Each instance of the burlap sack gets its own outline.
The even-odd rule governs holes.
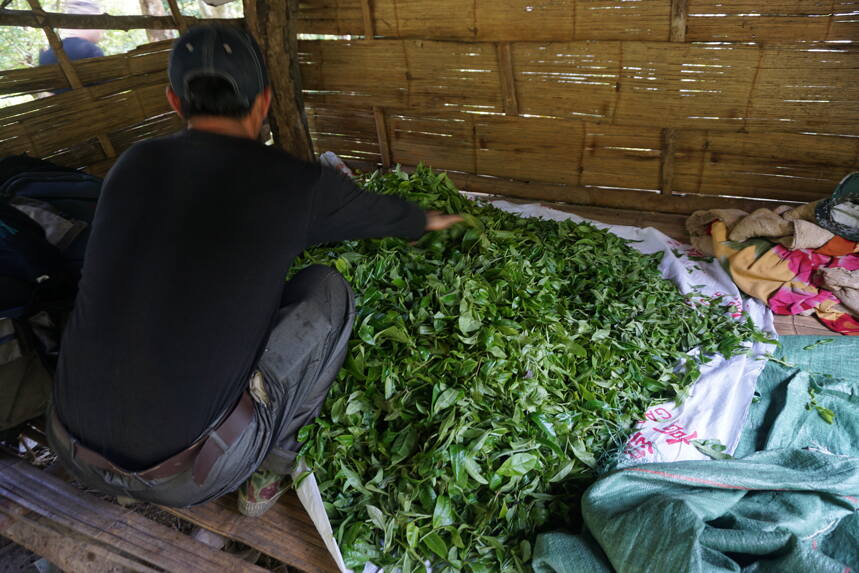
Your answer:
[[[736,223],[729,235],[729,240],[734,241],[741,242],[754,237],[770,237],[774,238],[787,236],[793,232],[793,227],[792,222],[784,219],[771,210],[763,208],[761,208]]]
[[[749,214],[744,211],[736,209],[714,209],[712,210],[701,210],[693,212],[686,220],[686,227],[690,237],[691,245],[706,255],[710,256],[714,256],[714,251],[711,238],[708,231],[709,225],[713,222],[717,220],[723,221],[729,230],[740,220]]]
[[[815,210],[819,201],[815,201],[795,208],[783,214],[783,218],[787,220],[803,220],[816,223],[816,217]]]
[[[801,219],[796,219],[791,221],[794,230],[791,236],[781,238],[777,241],[787,248],[792,250],[803,249],[816,249],[822,246],[836,235],[820,227],[814,223]]]

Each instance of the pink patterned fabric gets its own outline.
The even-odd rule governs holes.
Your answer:
[[[776,291],[770,298],[768,302],[770,307],[775,314],[784,315],[793,315],[798,314],[816,307],[822,302],[829,300],[837,302],[837,297],[829,291],[824,289],[820,289],[813,292],[808,292],[787,286],[783,286]]]
[[[833,267],[843,268],[847,270],[855,270],[859,269],[859,255],[853,254],[843,256],[834,258],[836,259],[828,266]]]
[[[796,280],[805,283],[819,286],[820,282],[815,276],[815,271],[819,268],[828,267],[835,257],[819,254],[811,250],[804,249],[798,250],[790,250],[778,243],[773,249],[776,254],[782,259],[787,261],[789,267],[796,275]]]
[[[859,269],[859,255],[851,254],[840,256],[832,256],[805,249],[799,250],[790,250],[781,245],[775,245],[772,250],[778,257],[787,262],[789,269],[796,275],[792,283],[788,283],[776,290],[769,298],[768,304],[775,314],[786,315],[799,314],[812,309],[818,310],[820,304],[827,301],[838,303],[838,298],[831,292],[823,288],[821,276],[817,271],[823,268],[843,268],[849,270]],[[828,328],[846,335],[859,335],[859,319],[845,313],[838,314],[838,319],[830,319],[831,313],[818,313],[818,317]]]

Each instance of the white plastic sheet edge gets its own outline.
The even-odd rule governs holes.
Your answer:
[[[701,376],[693,386],[687,399],[679,407],[672,402],[656,404],[648,410],[646,419],[639,424],[620,456],[618,466],[625,466],[653,462],[709,459],[690,443],[698,439],[717,440],[727,447],[726,452],[731,454],[736,447],[752,400],[757,379],[766,364],[764,355],[773,351],[774,345],[753,342],[749,355],[734,356],[730,361],[720,357],[701,367]],[[656,229],[603,224],[539,204],[518,204],[500,200],[491,202],[496,208],[525,217],[537,217],[550,220],[570,220],[590,223],[630,241],[630,246],[645,254],[664,253],[660,268],[662,275],[675,283],[682,293],[698,292],[711,296],[722,296],[739,310],[745,310],[756,325],[776,338],[772,312],[766,305],[754,299],[742,297],[737,287],[718,262],[695,261],[688,257],[701,255],[690,247],[672,239]],[[303,479],[296,490],[298,497],[317,529],[324,543],[342,572],[351,573],[345,564],[333,533],[315,477],[312,473]],[[297,481],[308,470],[303,462],[293,471],[293,479]],[[363,573],[379,570],[374,565],[367,564]]]

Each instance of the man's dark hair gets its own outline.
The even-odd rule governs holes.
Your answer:
[[[227,79],[215,76],[202,76],[189,80],[187,91],[187,98],[182,100],[181,104],[182,114],[186,119],[196,116],[215,116],[241,119],[247,116],[251,110],[251,105],[245,103],[236,93],[234,88]]]

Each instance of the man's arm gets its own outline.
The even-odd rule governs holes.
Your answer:
[[[415,241],[426,231],[444,229],[461,220],[457,215],[442,215],[435,212],[425,213],[419,206],[398,197],[366,192],[349,179],[333,170],[324,167],[313,191],[311,219],[308,230],[308,245],[349,240],[395,236]]]

